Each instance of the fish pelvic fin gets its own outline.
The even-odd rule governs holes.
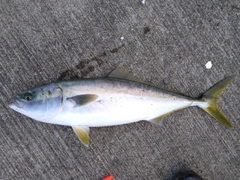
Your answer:
[[[233,127],[229,121],[223,113],[218,109],[217,102],[219,96],[228,85],[232,82],[235,77],[235,75],[234,75],[224,79],[216,84],[204,93],[200,99],[208,103],[208,106],[204,108],[201,108],[204,110],[213,117],[220,122],[220,123],[229,128],[233,128]]]
[[[87,147],[88,147],[89,143],[89,134],[90,128],[86,126],[72,126],[73,129],[76,135],[81,142]]]

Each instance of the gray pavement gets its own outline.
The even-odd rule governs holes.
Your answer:
[[[239,180],[240,174],[240,94],[239,90],[240,84],[240,0],[204,0],[200,1],[146,0],[144,5],[141,0],[129,1],[55,0],[32,1],[28,0],[1,0],[0,5],[0,134],[0,180],[25,179],[71,179],[98,180],[111,173],[116,180],[130,180],[149,179],[170,180],[178,171],[191,169],[207,180]],[[131,124],[113,127],[91,128],[89,149],[82,145],[69,127],[41,123],[30,119],[8,108],[8,103],[13,95],[32,87],[57,80],[87,77],[100,77],[105,76],[120,63],[127,67],[129,72],[134,76],[144,81],[172,90],[176,90],[191,96],[198,96],[217,82],[226,77],[234,74],[238,75],[228,88],[224,92],[219,100],[219,106],[234,126],[232,130],[224,127],[199,108],[194,107],[179,111],[165,117],[162,128],[143,121]],[[213,62],[212,68],[208,69],[204,65],[209,61]]]

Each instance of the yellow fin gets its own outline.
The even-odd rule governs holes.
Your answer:
[[[182,109],[189,107],[190,106],[183,106],[183,107],[170,111],[164,114],[149,120],[149,122],[156,124],[160,126],[162,125],[162,118],[168,115],[169,115],[169,114]]]
[[[164,89],[164,88],[154,85],[150,83],[147,83],[134,77],[130,74],[129,73],[122,64],[121,64],[117,66],[113,71],[109,73],[108,77],[117,78],[124,79],[137,82],[148,85],[159,88]],[[165,90],[170,91],[174,93],[186,96],[186,95],[180,92],[176,91],[168,90],[167,89]]]
[[[117,66],[108,76],[108,77],[117,78],[126,79],[132,81],[143,83],[145,83],[141,81],[129,74],[129,72],[125,69],[123,65],[122,66],[121,64]]]
[[[208,107],[204,108],[203,109],[222,124],[229,128],[231,128],[233,127],[224,114],[218,109],[217,105],[217,101],[218,97],[222,92],[229,84],[235,77],[236,76],[231,76],[224,79],[215,85],[205,92],[201,98],[201,100],[205,101],[208,103]]]
[[[84,145],[88,147],[89,141],[89,134],[90,128],[86,126],[72,126],[73,129],[78,138]]]
[[[162,126],[162,118],[168,114],[169,113],[165,114],[164,114],[154,118],[148,121],[159,126]]]

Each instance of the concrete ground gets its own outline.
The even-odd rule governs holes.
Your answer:
[[[207,180],[239,180],[240,174],[240,91],[240,1],[236,0],[190,0],[182,1],[164,0],[106,1],[80,0],[47,0],[39,1],[21,0],[1,0],[0,5],[0,140],[0,180],[25,179],[75,179],[98,180],[109,174],[113,174],[116,180],[130,180],[149,179],[170,180],[177,172],[191,169]],[[217,82],[225,77],[235,74],[236,78],[221,96],[218,103],[221,109],[233,124],[234,129],[228,129],[220,124],[199,108],[193,107],[176,112],[164,118],[162,128],[144,121],[131,124],[113,127],[91,128],[89,148],[84,147],[78,140],[70,127],[40,123],[11,110],[8,105],[12,96],[26,89],[39,85],[57,80],[87,77],[104,77],[120,63],[127,67],[129,72],[134,76],[144,81],[169,89],[178,91],[191,96],[198,96]],[[204,66],[210,60],[213,66],[209,69]]]

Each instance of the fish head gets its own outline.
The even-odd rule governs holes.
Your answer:
[[[10,103],[9,102],[9,107],[16,111],[29,117],[36,120],[44,122],[51,123],[51,119],[52,119],[61,111],[63,100],[63,92],[61,88],[56,85],[58,84],[49,84],[37,87],[22,92],[13,97]]]

